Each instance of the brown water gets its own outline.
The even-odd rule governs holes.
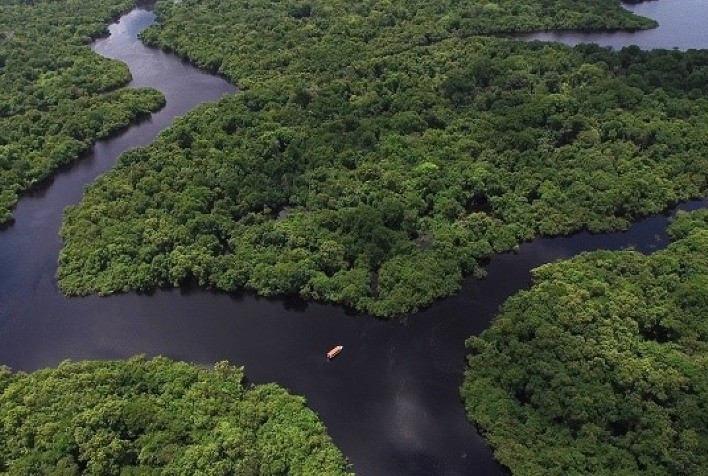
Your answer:
[[[196,290],[159,291],[150,296],[129,294],[107,297],[66,298],[58,291],[54,277],[60,244],[58,233],[63,208],[81,200],[82,187],[113,166],[119,154],[129,148],[149,144],[173,119],[200,104],[236,90],[222,79],[198,71],[174,56],[144,47],[135,35],[155,20],[151,11],[137,8],[111,27],[111,35],[94,43],[95,52],[128,63],[134,78],[132,86],[152,86],[166,93],[167,106],[147,121],[130,128],[113,139],[99,142],[90,154],[56,176],[51,183],[23,198],[15,211],[16,223],[0,233],[0,363],[25,371],[55,365],[63,360],[124,358],[139,353],[163,355],[207,365],[223,359],[245,366],[251,382],[275,382],[307,397],[310,406],[319,413],[337,445],[350,457],[354,470],[363,475],[503,474],[484,441],[466,420],[458,391],[464,367],[464,339],[486,328],[500,304],[510,295],[530,285],[530,268],[596,248],[617,249],[633,245],[645,253],[665,246],[666,215],[642,220],[623,233],[542,239],[521,246],[520,253],[500,255],[491,259],[486,280],[467,280],[461,293],[403,321],[386,322],[363,315],[348,315],[342,308],[293,300],[259,298],[250,294],[228,295]],[[335,344],[345,345],[343,354],[329,363],[323,354]],[[704,207],[707,201],[689,203],[682,208]]]

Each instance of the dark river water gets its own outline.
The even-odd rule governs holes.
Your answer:
[[[201,104],[237,90],[220,78],[202,73],[171,55],[144,47],[135,36],[155,19],[150,11],[137,8],[110,28],[111,36],[96,42],[93,49],[101,54],[128,63],[134,78],[131,86],[152,86],[166,93],[167,106],[148,120],[125,131],[113,139],[97,143],[92,152],[59,174],[48,184],[22,198],[15,212],[16,222],[0,232],[0,364],[27,371],[59,364],[62,360],[126,358],[135,354],[162,355],[206,365],[225,359],[245,367],[250,381],[257,383],[274,381],[307,398],[311,407],[319,413],[338,447],[350,458],[354,470],[363,475],[498,474],[505,472],[494,460],[490,449],[465,417],[458,390],[464,368],[464,338],[485,330],[499,305],[511,294],[530,285],[530,270],[538,265],[598,248],[616,249],[631,246],[646,253],[665,246],[667,216],[656,216],[638,222],[626,232],[601,235],[580,234],[570,237],[537,240],[521,246],[519,253],[495,256],[490,262],[486,280],[467,280],[461,293],[407,319],[393,322],[348,313],[340,307],[289,300],[259,298],[251,294],[227,295],[195,290],[159,291],[150,296],[127,294],[109,297],[63,298],[54,280],[60,243],[58,233],[63,208],[82,199],[82,187],[112,167],[118,155],[126,149],[148,144],[178,116]],[[650,10],[664,3],[692,7],[694,16],[706,15],[708,0],[665,1],[641,6]],[[693,46],[683,35],[706,42],[703,24],[692,33],[680,30],[670,38],[684,47]],[[345,346],[342,356],[328,363],[323,353],[337,343]],[[684,204],[682,208],[706,207],[706,201]]]
[[[708,0],[653,0],[633,5],[625,3],[625,8],[639,15],[655,19],[659,22],[658,28],[643,31],[631,32],[621,31],[608,33],[604,32],[580,32],[568,31],[535,33],[527,35],[518,35],[522,39],[531,40],[556,41],[571,45],[576,45],[580,43],[596,43],[602,46],[609,46],[615,48],[631,45],[636,45],[644,49],[654,49],[658,48],[683,50],[708,48]]]

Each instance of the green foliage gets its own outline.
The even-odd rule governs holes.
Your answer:
[[[120,0],[81,1],[77,0],[41,0],[30,2],[0,0],[0,224],[11,219],[11,210],[18,200],[18,194],[50,176],[53,171],[75,159],[98,139],[104,139],[121,128],[161,107],[165,101],[162,94],[154,90],[114,90],[130,81],[130,72],[124,64],[103,58],[91,52],[86,44],[105,31],[105,23],[132,5],[132,1]]]
[[[692,232],[697,229],[708,228],[708,209],[702,209],[690,212],[679,211],[676,217],[669,227],[668,232],[670,236],[673,240],[678,240],[687,237]]]
[[[197,474],[277,475],[346,474],[346,461],[327,435],[316,414],[307,408],[303,397],[293,396],[274,384],[243,387],[243,370],[222,362],[210,370],[161,358],[134,358],[128,361],[63,363],[57,368],[13,375],[0,368],[0,474],[123,474],[127,475],[168,474],[192,475]]]
[[[245,90],[214,105],[205,105],[180,120],[149,147],[126,153],[117,168],[90,187],[82,204],[66,212],[59,275],[61,289],[70,294],[102,293],[195,283],[229,291],[247,287],[262,294],[291,294],[340,303],[384,317],[409,312],[458,290],[462,275],[479,270],[479,263],[493,253],[510,250],[539,234],[565,234],[585,228],[598,232],[621,228],[640,215],[655,213],[680,200],[703,196],[708,188],[708,52],[642,51],[632,47],[616,53],[596,46],[568,47],[470,36],[479,33],[546,28],[648,26],[647,22],[624,12],[616,1],[540,0],[485,2],[341,2],[185,0],[158,4],[160,24],[145,31],[145,42],[183,54],[200,66],[214,69],[237,82]]]
[[[468,415],[489,439],[499,460],[517,474],[704,474],[708,468],[708,211],[680,214],[669,230],[678,239],[663,250],[647,256],[633,251],[585,253],[573,259],[545,265],[534,270],[535,282],[530,290],[520,292],[506,302],[490,328],[467,343],[471,352],[462,390]]]

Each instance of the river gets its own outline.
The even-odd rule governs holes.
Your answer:
[[[93,43],[95,52],[127,63],[134,77],[130,87],[152,86],[166,93],[167,107],[112,139],[98,142],[91,152],[21,200],[15,211],[15,223],[0,232],[0,364],[27,371],[59,364],[64,359],[118,359],[137,354],[162,355],[206,365],[222,360],[245,366],[249,380],[258,383],[274,381],[307,398],[310,406],[318,412],[336,443],[351,460],[354,470],[363,475],[504,474],[485,441],[466,420],[458,391],[464,368],[464,339],[485,329],[506,297],[530,285],[530,270],[541,264],[597,248],[616,249],[631,246],[646,253],[665,246],[667,216],[655,216],[636,223],[627,232],[598,235],[582,233],[569,237],[541,239],[522,245],[518,253],[495,256],[487,267],[488,277],[482,280],[467,279],[460,293],[406,319],[392,322],[349,313],[340,307],[285,299],[264,299],[248,293],[229,295],[199,290],[162,290],[150,295],[126,294],[108,297],[65,298],[57,289],[55,278],[57,257],[61,243],[58,235],[62,209],[81,200],[83,186],[111,168],[122,151],[149,143],[178,116],[201,104],[237,90],[220,78],[199,71],[172,55],[144,47],[136,34],[155,20],[152,11],[138,7],[110,27],[110,35]],[[344,354],[328,363],[323,353],[335,344],[344,344]],[[682,205],[685,209],[707,206],[706,200]],[[703,14],[708,12],[708,2],[701,2]]]
[[[602,46],[609,46],[615,48],[632,45],[636,45],[644,49],[654,49],[658,48],[671,49],[675,48],[684,51],[690,49],[708,49],[708,0],[651,0],[636,4],[624,4],[625,8],[638,15],[655,19],[660,23],[656,29],[632,32],[625,31],[609,32],[552,31],[520,35],[516,38],[527,40],[555,41],[573,46],[582,43],[596,43]]]

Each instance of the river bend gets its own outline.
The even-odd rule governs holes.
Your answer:
[[[464,368],[464,339],[485,329],[499,306],[511,294],[530,285],[530,269],[544,263],[598,248],[615,249],[632,246],[646,253],[665,246],[667,216],[657,216],[640,221],[625,232],[601,235],[579,234],[569,237],[539,239],[521,246],[519,253],[499,255],[491,259],[486,280],[467,280],[461,292],[406,320],[390,322],[352,314],[339,307],[293,300],[260,298],[250,294],[228,295],[199,290],[162,290],[150,295],[127,294],[108,297],[65,298],[58,290],[55,279],[62,209],[81,200],[83,187],[111,168],[120,154],[130,148],[147,145],[178,116],[207,101],[214,101],[237,89],[222,79],[202,72],[172,55],[142,46],[136,35],[154,21],[154,14],[143,6],[127,14],[110,27],[110,35],[93,43],[95,52],[127,63],[134,78],[129,87],[151,86],[162,91],[168,100],[165,108],[110,140],[99,141],[90,153],[56,175],[50,182],[23,197],[15,211],[15,223],[0,232],[0,363],[25,371],[59,364],[64,359],[117,359],[137,354],[162,355],[208,365],[224,359],[246,367],[247,376],[255,383],[274,381],[307,398],[311,407],[320,414],[336,444],[344,451],[359,474],[504,474],[485,442],[466,419],[458,391]],[[343,343],[346,352],[329,364],[323,353],[335,343]],[[707,206],[704,200],[684,205],[683,209]]]

